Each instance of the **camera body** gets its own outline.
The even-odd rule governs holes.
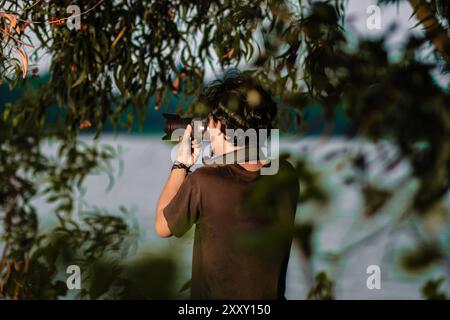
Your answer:
[[[208,124],[208,117],[182,117],[177,114],[163,113],[164,121],[164,130],[165,134],[162,140],[178,141],[180,137],[179,133],[175,135],[173,134],[176,130],[180,129],[184,130],[189,123],[193,129],[191,134],[191,138],[195,139],[202,140],[207,130]],[[181,133],[184,131],[180,131]]]

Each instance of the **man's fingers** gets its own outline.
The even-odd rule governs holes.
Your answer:
[[[185,130],[183,135],[183,139],[184,141],[188,141],[190,137],[192,129],[193,128],[189,125],[188,125]]]
[[[192,126],[191,125],[187,125],[186,129],[185,129],[183,137],[183,141],[188,141],[189,137],[190,138],[192,130]]]
[[[193,162],[195,163],[200,154],[201,148],[201,141],[197,139],[193,139],[195,140],[192,140],[191,149],[192,147],[192,152]]]
[[[201,146],[201,144],[199,140],[195,139],[193,139],[191,144],[192,148],[200,148]]]
[[[200,153],[201,147],[200,149],[200,144],[196,144],[193,148],[193,150],[192,154],[194,162],[196,161]]]

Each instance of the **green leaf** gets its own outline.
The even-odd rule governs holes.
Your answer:
[[[84,71],[83,71],[80,76],[77,80],[72,86],[72,88],[74,88],[78,86],[83,83],[86,79],[87,77],[87,73]]]

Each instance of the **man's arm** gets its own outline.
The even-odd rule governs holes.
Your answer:
[[[162,191],[156,208],[155,231],[158,236],[163,237],[170,237],[172,234],[170,230],[166,219],[163,213],[164,208],[168,205],[177,193],[186,176],[186,170],[182,169],[173,169],[170,174],[168,179]],[[200,153],[200,144],[193,141],[191,145],[190,138],[192,127],[188,125],[179,146],[177,157],[177,161],[184,163],[187,167],[191,167],[196,161]],[[193,148],[193,152],[191,152]]]
[[[157,235],[161,237],[168,237],[172,235],[167,222],[163,214],[163,210],[171,201],[178,191],[186,176],[186,171],[183,169],[173,169],[165,185],[158,201],[156,213],[155,230]]]

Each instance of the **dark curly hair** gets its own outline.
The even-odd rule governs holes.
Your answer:
[[[261,129],[267,129],[269,135],[277,112],[277,105],[271,95],[247,73],[243,73],[238,70],[233,68],[226,71],[221,79],[214,80],[204,87],[198,98],[198,102],[202,103],[209,110],[213,120],[221,122],[221,131],[227,136],[226,129],[242,129],[245,131],[249,129],[255,129],[257,132]],[[237,142],[235,139],[234,143],[236,146]]]

